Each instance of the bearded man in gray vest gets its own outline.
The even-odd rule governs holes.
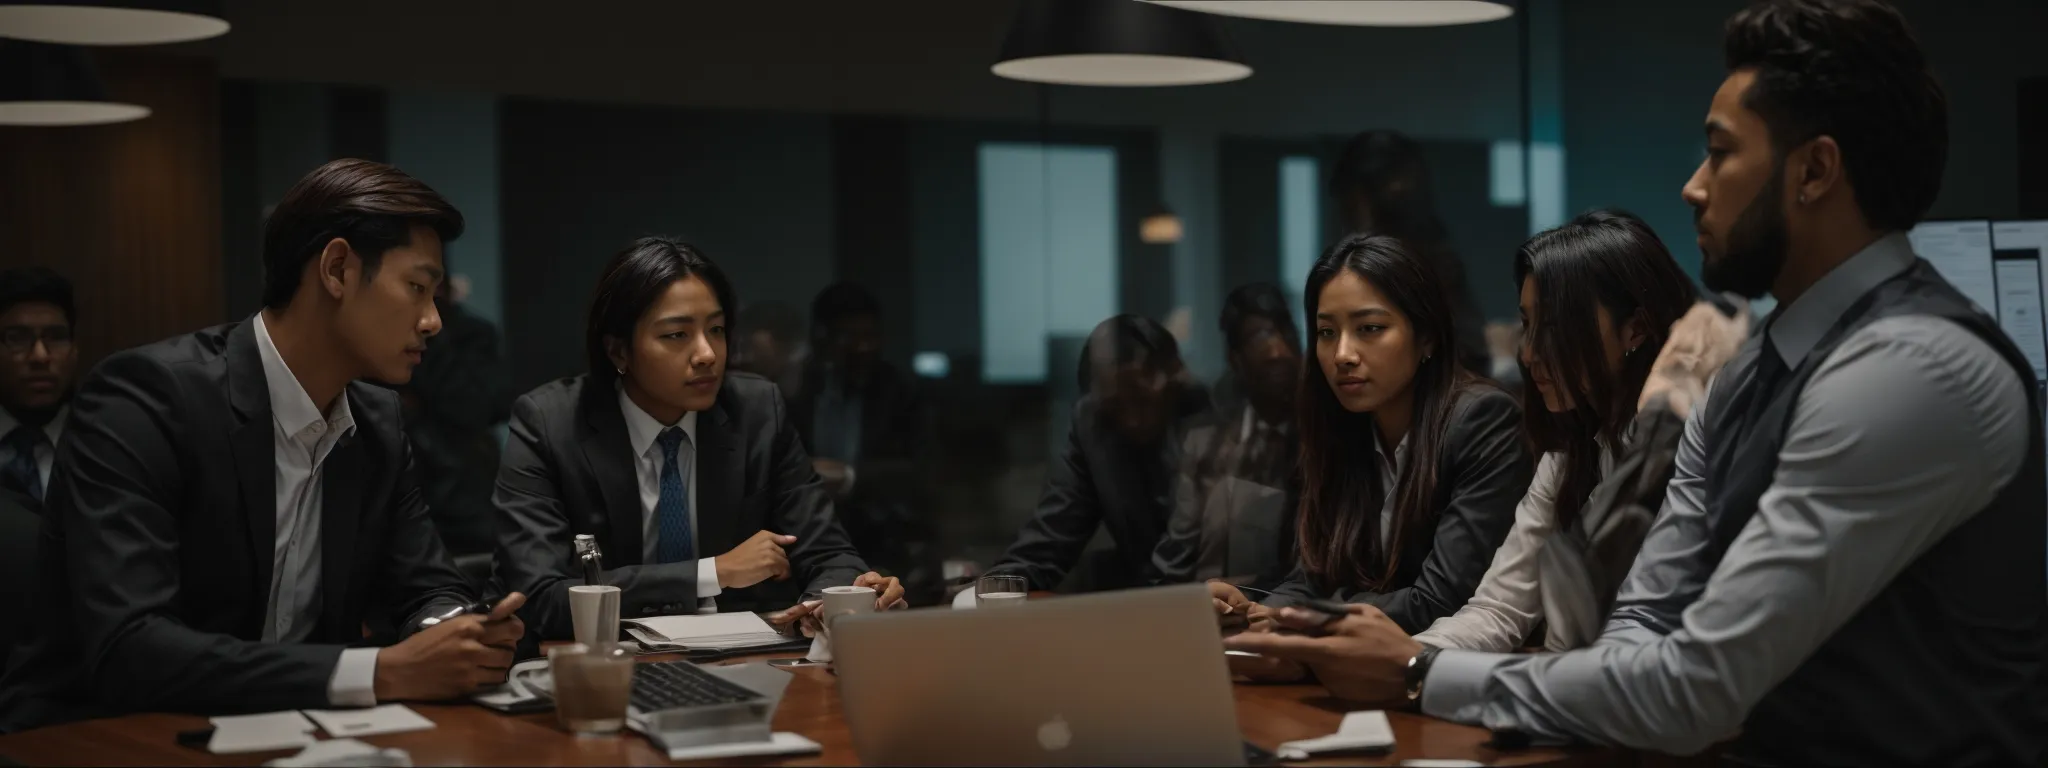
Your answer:
[[[1903,17],[1879,0],[1760,0],[1731,18],[1724,33],[1727,74],[1706,115],[1707,156],[1682,192],[1696,213],[1707,287],[1780,301],[1719,375],[1689,419],[1664,509],[1648,534],[1601,639],[1592,648],[1552,655],[1500,655],[1418,647],[1367,606],[1326,626],[1325,638],[1247,632],[1230,645],[1309,661],[1332,692],[1354,699],[1408,694],[1429,714],[1537,740],[1585,740],[1686,755],[1722,742],[1729,762],[1769,765],[2042,765],[2048,739],[2048,583],[2048,540],[2041,407],[2032,368],[1994,320],[1916,256],[1906,234],[1935,202],[1948,148],[1946,98]],[[1279,621],[1299,627],[1310,619],[1290,608]]]

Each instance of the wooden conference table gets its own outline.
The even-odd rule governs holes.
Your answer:
[[[609,738],[576,738],[557,727],[554,714],[504,715],[475,705],[415,705],[411,707],[437,724],[436,729],[362,738],[373,745],[405,749],[417,766],[564,765],[667,765],[671,761],[645,738],[629,732]],[[175,744],[178,732],[206,727],[201,716],[140,714],[73,723],[0,737],[0,756],[30,766],[103,765],[258,765],[294,751],[219,756]],[[1487,731],[1406,712],[1390,712],[1398,749],[1389,755],[1348,757],[1308,764],[1391,765],[1413,758],[1462,759],[1493,765],[1632,766],[1635,756],[1612,750],[1539,748],[1500,752],[1481,745],[1490,739]],[[745,765],[858,765],[833,675],[821,667],[797,668],[775,715],[774,730],[799,733],[823,745],[821,754],[791,758],[737,758],[716,762]],[[1240,725],[1246,739],[1268,749],[1285,742],[1333,733],[1343,712],[1356,708],[1332,699],[1317,685],[1239,685],[1234,687]],[[760,656],[721,663],[741,663],[776,657]],[[668,660],[676,655],[650,655],[642,660]]]

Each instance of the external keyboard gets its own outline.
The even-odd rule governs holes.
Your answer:
[[[635,667],[630,704],[643,713],[702,706],[738,703],[763,699],[762,694],[717,676],[688,661],[639,663]]]

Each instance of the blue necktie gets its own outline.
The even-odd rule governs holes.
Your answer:
[[[656,511],[658,523],[657,560],[661,563],[679,562],[692,559],[694,551],[685,482],[679,459],[679,448],[685,444],[688,436],[679,428],[671,427],[661,432],[657,441],[663,452],[663,463],[660,475],[660,492]]]
[[[44,492],[35,452],[36,448],[48,439],[41,428],[22,425],[10,432],[0,443],[12,449],[13,455],[8,464],[0,468],[0,486],[15,490],[39,501],[43,500]]]

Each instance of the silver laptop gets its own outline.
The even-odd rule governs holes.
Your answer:
[[[1244,765],[1245,753],[1236,717],[1231,683],[1209,594],[1201,584],[1036,600],[1017,607],[967,610],[934,609],[843,617],[834,624],[832,639],[844,711],[857,753],[864,764],[1099,765]]]

